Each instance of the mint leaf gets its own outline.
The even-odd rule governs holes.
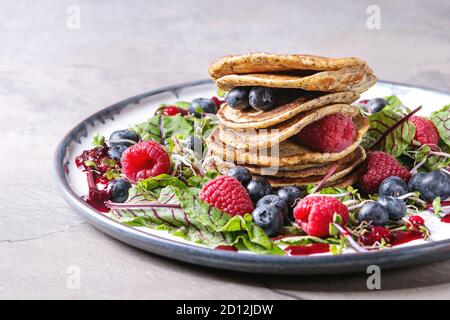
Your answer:
[[[388,153],[395,157],[399,157],[408,147],[414,138],[415,132],[415,128],[412,122],[408,120],[403,122],[396,128],[387,134],[385,138],[380,141],[377,146],[377,149]],[[386,132],[404,117],[403,115],[397,112],[383,109],[383,110],[370,116],[369,115],[370,124],[370,128],[363,141],[363,145],[367,148],[371,146]]]
[[[433,202],[432,204],[433,208],[434,214],[439,216],[442,211],[441,201],[440,197],[436,197]]]
[[[112,168],[106,171],[105,175],[108,180],[112,180],[115,179],[120,178],[121,174],[119,170]]]
[[[180,134],[180,135],[187,136],[193,132],[193,125],[188,121],[182,115],[168,116],[160,115],[156,115],[145,122],[137,125],[132,128],[139,134],[142,140],[152,140],[166,146],[168,146],[172,136]]]
[[[92,145],[95,147],[101,147],[105,145],[105,137],[100,135],[99,133],[95,133],[92,139]]]
[[[97,166],[95,162],[91,160],[86,160],[85,162],[84,160],[84,165],[89,167],[96,168],[97,168]]]
[[[438,130],[440,137],[441,140],[448,146],[450,146],[450,104],[445,106],[441,109],[432,113],[430,119],[436,127]]]

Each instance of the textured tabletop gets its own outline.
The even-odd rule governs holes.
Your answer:
[[[136,1],[17,1],[0,1],[0,204],[0,298],[167,298],[171,299],[196,298],[270,299],[361,298],[450,298],[450,261],[394,271],[382,271],[381,290],[367,290],[367,275],[298,277],[253,275],[214,270],[180,263],[135,249],[110,238],[83,221],[60,196],[53,180],[52,159],[57,143],[68,130],[93,112],[120,100],[154,88],[207,77],[207,67],[214,59],[227,54],[260,51],[287,53],[310,53],[328,56],[357,56],[366,59],[380,79],[413,84],[450,91],[450,3],[446,1],[260,1],[241,0],[237,1]]]

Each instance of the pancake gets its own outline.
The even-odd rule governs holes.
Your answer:
[[[250,108],[243,110],[236,110],[225,104],[220,109],[217,114],[220,124],[225,127],[233,129],[238,129],[251,128],[255,129],[262,128],[267,128],[292,118],[300,113],[328,105],[338,103],[350,104],[359,99],[359,94],[352,92],[346,92],[326,94],[321,94],[305,92],[302,96],[297,98],[292,101],[286,103],[282,103],[272,110],[263,112]]]
[[[244,165],[252,174],[259,175],[271,176],[280,177],[301,178],[313,176],[323,176],[327,174],[331,168],[335,165],[337,166],[337,171],[343,170],[351,166],[355,166],[365,160],[366,156],[365,152],[363,148],[359,147],[352,153],[348,156],[343,158],[349,160],[345,162],[335,162],[327,164],[318,165],[310,166],[305,168],[294,170],[286,170],[286,167],[263,167]]]
[[[218,156],[224,160],[236,163],[240,165],[247,164],[261,166],[280,166],[315,165],[333,162],[337,161],[347,156],[355,151],[361,143],[363,136],[369,127],[369,121],[363,117],[356,117],[356,124],[358,128],[355,140],[350,146],[340,152],[334,153],[326,153],[314,152],[290,140],[284,141],[278,145],[275,145],[270,148],[262,149],[255,148],[247,149],[237,149],[229,145],[224,144],[219,138],[219,129],[214,130],[207,140],[207,144],[209,149],[212,154]]]
[[[301,113],[295,117],[286,121],[266,129],[245,129],[239,130],[229,129],[219,125],[220,140],[226,144],[238,149],[245,148],[267,148],[280,143],[295,135],[308,125],[326,116],[334,114],[341,114],[353,117],[357,130],[361,130],[361,124],[364,123],[357,107],[345,104],[335,104]]]
[[[224,76],[216,80],[216,85],[222,90],[227,91],[239,86],[260,86],[276,88],[293,88],[311,91],[333,92],[350,91],[358,92],[362,86],[362,83],[367,83],[369,74],[366,69],[359,67],[350,67],[332,71],[322,71],[311,74],[312,73],[298,72],[292,71],[280,73],[269,73],[233,74]]]
[[[335,187],[344,188],[354,184],[358,182],[360,176],[359,167],[357,168],[353,168],[350,170],[344,170],[333,175],[328,179],[324,186],[327,187]],[[287,186],[305,187],[309,184],[318,185],[323,178],[323,175],[318,177],[298,178],[278,178],[268,177],[269,182],[273,188],[279,188]]]
[[[328,58],[319,56],[299,54],[281,54],[259,53],[251,53],[243,55],[235,55],[223,57],[212,64],[208,71],[212,78],[215,80],[224,76],[234,74],[262,73],[298,70],[329,71],[337,70],[350,67],[359,67],[368,69],[368,73],[372,73],[363,60],[355,57],[343,58]]]

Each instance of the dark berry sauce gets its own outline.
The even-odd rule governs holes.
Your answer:
[[[231,246],[221,245],[217,246],[214,248],[217,250],[234,251],[236,251],[234,252],[238,251],[235,247]]]
[[[104,191],[98,191],[101,193],[98,195],[93,197],[90,195],[81,197],[84,201],[95,209],[101,212],[105,213],[110,211],[110,210],[107,206],[106,208],[105,202],[109,200],[109,196],[105,189]]]
[[[422,239],[424,238],[424,234],[416,230],[412,230],[408,231],[399,231],[395,232],[394,239],[393,243],[392,241],[392,246],[398,245],[410,242],[415,240]]]
[[[82,197],[83,200],[95,209],[101,212],[109,212],[109,208],[104,205],[109,200],[111,195],[107,189],[108,184],[110,181],[107,177],[107,171],[111,169],[118,170],[120,169],[120,163],[113,160],[108,156],[109,147],[105,145],[106,146],[98,147],[92,149],[83,151],[82,154],[75,158],[75,165],[86,174],[87,178],[89,191],[87,195]]]
[[[450,223],[450,214],[449,214],[445,215],[445,216],[441,218],[441,222],[448,223]]]
[[[88,150],[83,151],[82,154],[75,158],[75,163],[78,168],[84,172],[88,171],[92,169],[88,162],[92,162],[96,164],[96,169],[103,173],[108,169],[103,163],[103,159],[109,159],[108,154],[108,146],[101,146],[103,147],[98,147]]]
[[[329,252],[329,245],[324,243],[317,243],[313,244],[307,245],[292,246],[288,246],[288,247],[284,249],[287,254],[291,256],[294,255],[303,255],[301,256]]]

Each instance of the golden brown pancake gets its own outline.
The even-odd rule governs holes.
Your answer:
[[[275,108],[269,111],[259,111],[252,108],[248,108],[244,110],[236,110],[225,104],[220,109],[217,114],[220,124],[224,127],[235,129],[254,128],[252,129],[264,128],[268,128],[292,118],[300,113],[328,105],[339,103],[349,104],[355,101],[360,97],[356,92],[346,92],[326,94],[311,93],[307,92],[302,92],[302,96],[296,98],[292,101],[285,103],[281,103]]]
[[[337,166],[336,172],[341,171],[352,166],[354,167],[358,164],[365,160],[366,156],[365,152],[363,148],[359,147],[352,153],[348,156],[342,159],[350,159],[350,161],[344,162],[333,162],[333,163],[317,165],[295,170],[286,170],[286,167],[260,167],[256,166],[244,165],[252,174],[278,177],[293,178],[304,178],[312,176],[322,176],[326,175],[333,166]]]
[[[345,188],[358,182],[360,175],[359,167],[357,168],[352,168],[349,173],[344,174],[338,173],[330,177],[330,179],[325,183],[324,187],[332,187]],[[269,177],[268,179],[270,183],[273,188],[280,188],[286,186],[296,186],[301,188],[305,187],[309,184],[313,184],[318,185],[323,178],[323,177],[296,178],[273,178]]]
[[[307,74],[295,72],[273,73],[232,74],[221,77],[216,80],[216,85],[224,91],[228,91],[235,87],[242,86],[260,86],[276,88],[293,88],[311,91],[332,92],[350,91],[361,92],[361,88],[366,88],[369,81],[369,77],[375,77],[364,69],[360,67],[350,67],[332,71],[322,71],[312,74]]]
[[[355,140],[350,146],[340,152],[334,153],[322,153],[312,151],[290,140],[286,140],[277,145],[275,145],[270,148],[265,148],[237,149],[230,145],[224,144],[219,137],[219,129],[215,129],[207,140],[207,144],[209,149],[212,154],[218,156],[224,160],[236,163],[240,165],[247,164],[261,166],[292,166],[312,164],[314,165],[328,163],[337,161],[347,156],[356,150],[362,141],[362,137],[369,128],[369,121],[363,117],[357,117],[355,123],[358,128]]]
[[[295,117],[266,129],[247,129],[237,130],[224,127],[220,125],[219,130],[220,140],[228,145],[238,149],[244,148],[248,149],[253,148],[266,148],[280,143],[295,135],[308,125],[326,116],[334,114],[341,114],[353,117],[357,130],[361,130],[364,123],[357,107],[345,104],[335,104],[301,113]]]
[[[364,60],[355,57],[343,58],[328,58],[319,56],[300,54],[282,54],[260,53],[248,53],[250,54],[226,56],[213,63],[209,69],[209,73],[214,80],[227,75],[236,74],[263,73],[268,73],[284,71],[301,70],[328,71],[339,70],[343,68],[354,67],[360,67],[368,70],[368,73],[372,73]]]

